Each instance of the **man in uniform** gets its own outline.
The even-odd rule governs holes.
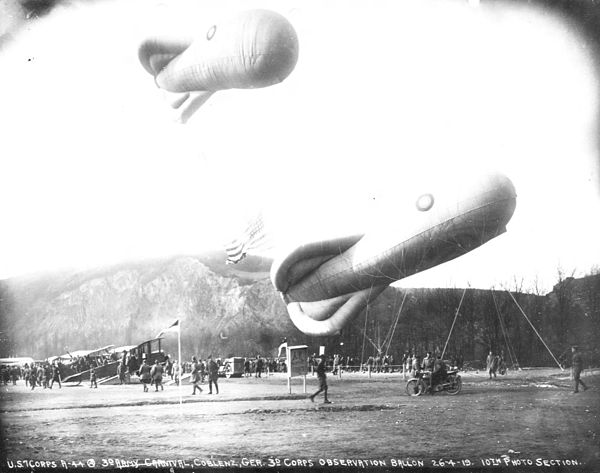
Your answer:
[[[324,392],[324,402],[322,403],[328,404],[332,402],[328,400],[328,388],[326,378],[326,359],[324,354],[320,356],[320,361],[318,365],[316,370],[319,383],[319,389],[312,395],[310,397],[311,402],[314,402],[314,399],[319,393]]]
[[[94,368],[91,368],[90,373],[90,388],[97,388],[97,376]]]
[[[151,369],[151,373],[152,384],[155,385],[155,391],[158,392],[159,385],[162,391],[164,390],[162,382],[164,368],[158,361],[158,359],[155,359],[155,362]]]
[[[440,355],[438,355],[433,363],[432,370],[431,381],[432,395],[433,393],[433,388],[439,383],[443,382],[447,374],[446,365],[442,359]]]
[[[209,394],[212,394],[212,388],[213,383],[217,394],[219,394],[218,381],[218,373],[219,367],[217,363],[213,360],[212,355],[209,355],[207,362],[209,390]]]
[[[263,370],[264,361],[259,354],[257,356],[255,371],[255,377],[261,377],[261,374]]]
[[[587,387],[580,378],[581,371],[583,370],[583,360],[577,346],[572,346],[572,370],[574,382],[574,389],[573,393],[579,393],[579,383],[582,386],[584,391],[588,389]]]
[[[138,371],[139,375],[140,381],[143,385],[143,391],[148,393],[148,386],[151,382],[151,366],[146,363],[146,359],[147,358],[143,357],[141,366],[140,366]]]
[[[52,367],[52,377],[50,385],[50,389],[52,389],[54,383],[57,382],[60,389],[62,387],[61,384],[61,378],[59,362],[55,361]]]
[[[434,361],[433,357],[431,356],[431,352],[428,351],[423,359],[421,367],[423,370],[430,371],[433,369],[433,365]]]

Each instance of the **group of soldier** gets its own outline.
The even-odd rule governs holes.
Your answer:
[[[61,379],[60,362],[56,361],[52,363],[47,362],[39,363],[26,363],[21,367],[16,365],[10,366],[4,365],[0,366],[0,378],[5,385],[11,383],[16,386],[18,379],[23,379],[26,385],[33,390],[37,387],[48,389],[52,389],[55,382],[61,388]]]
[[[442,376],[447,369],[446,365],[440,356],[432,356],[431,352],[427,352],[426,356],[422,357],[408,353],[404,353],[401,365],[393,365],[393,356],[370,355],[365,363],[361,363],[351,356],[344,357],[338,354],[328,357],[314,354],[308,358],[309,369],[321,379],[326,371],[329,367],[334,375],[342,370],[353,371],[357,370],[373,372],[392,372],[399,367],[405,378],[414,376],[420,371],[428,371],[432,373],[432,381],[437,376]],[[134,374],[138,376],[145,392],[149,392],[149,387],[154,387],[155,391],[164,390],[163,380],[166,376],[178,383],[180,368],[176,359],[173,363],[168,355],[162,363],[157,360],[149,364],[143,355],[140,362],[134,353],[124,351],[119,359],[117,370],[118,377],[121,384],[129,383],[127,378]],[[26,364],[22,366],[0,366],[0,381],[6,385],[11,382],[14,386],[20,378],[25,380],[26,385],[33,390],[37,387],[52,389],[55,383],[61,388],[61,360],[51,362],[45,362]],[[190,382],[193,386],[192,395],[203,391],[201,385],[208,375],[208,394],[219,393],[218,379],[221,361],[210,356],[204,361],[195,356],[188,362],[181,363],[181,373],[190,373]],[[260,378],[263,372],[286,371],[285,361],[274,359],[264,359],[259,355],[255,358],[245,358],[244,363],[244,376],[253,376]],[[506,374],[506,365],[503,352],[495,354],[491,350],[486,359],[486,370],[490,379],[496,378],[496,374]],[[580,378],[583,367],[582,357],[577,346],[572,346],[572,377],[574,381],[574,393],[579,392],[579,385],[585,390],[589,389]],[[98,386],[94,367],[90,364],[90,388]],[[319,392],[323,392],[327,401],[327,385],[323,380]]]
[[[180,368],[176,359],[173,363],[168,355],[162,363],[157,359],[149,363],[144,355],[140,365],[136,368],[131,363],[131,358],[127,357],[124,352],[123,361],[119,365],[118,370],[121,383],[126,383],[125,375],[130,374],[130,370],[138,376],[144,392],[149,392],[150,388],[154,387],[155,392],[164,390],[163,381],[165,377],[169,378],[177,383],[179,382]],[[215,394],[219,394],[218,380],[219,372],[219,364],[210,354],[205,362],[194,355],[190,363],[182,363],[181,368],[181,375],[189,371],[190,375],[190,382],[193,387],[192,395],[196,395],[196,391],[202,392],[201,384],[208,375],[209,394],[213,394],[213,386]]]

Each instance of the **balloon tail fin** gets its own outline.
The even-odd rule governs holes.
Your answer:
[[[203,91],[179,93],[164,91],[163,92],[165,99],[174,110],[175,108],[174,121],[185,124],[198,109],[211,97],[214,92],[210,91]]]

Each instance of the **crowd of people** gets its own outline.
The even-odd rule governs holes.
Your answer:
[[[396,360],[393,355],[387,355],[376,353],[369,356],[361,361],[361,358],[356,356],[344,356],[337,354],[325,356],[325,364],[335,376],[340,369],[343,372],[360,372],[385,373],[400,372],[406,374],[413,374],[417,371],[424,369],[428,369],[428,365],[433,363],[434,359],[430,351],[424,357],[410,352],[405,352],[400,360]],[[463,362],[462,355],[448,357],[447,361],[451,366],[462,370]],[[319,357],[314,353],[308,360],[310,372],[314,372],[319,361]]]
[[[209,394],[219,394],[218,376],[225,373],[226,364],[230,361],[209,356],[205,359],[195,356],[179,365],[177,360],[171,360],[170,356],[148,362],[145,353],[140,357],[132,350],[108,355],[75,357],[65,365],[62,360],[26,363],[22,366],[14,365],[0,365],[0,382],[5,385],[17,385],[17,381],[24,380],[27,387],[36,388],[52,389],[55,384],[62,388],[63,374],[66,366],[78,373],[89,370],[90,388],[96,388],[98,384],[96,369],[111,362],[118,362],[117,369],[118,383],[127,385],[133,376],[138,376],[145,393],[153,386],[155,391],[164,390],[163,381],[168,380],[178,384],[180,372],[182,377],[188,374],[193,388],[192,395],[204,391],[200,386],[208,380]],[[357,356],[335,354],[327,356],[313,354],[307,358],[309,373],[320,375],[329,370],[334,376],[343,372],[358,372],[381,373],[401,372],[404,378],[416,376],[419,371],[428,371],[433,374],[445,371],[448,367],[462,370],[464,362],[461,355],[449,357],[446,361],[442,361],[440,356],[427,352],[424,357],[407,351],[397,363],[392,355],[374,354],[362,360]],[[285,373],[287,369],[285,358],[276,357],[264,358],[260,355],[243,358],[243,376],[259,378],[275,373]],[[503,351],[497,354],[490,350],[485,361],[485,369],[490,379],[496,378],[497,374],[506,374],[507,367]],[[574,375],[576,380],[574,392],[578,391],[579,385],[587,389],[578,376],[582,369],[581,354],[574,349],[573,354]]]
[[[220,373],[225,375],[224,368],[228,361],[221,358],[213,358],[210,354],[205,360],[195,355],[188,361],[182,362],[180,367],[177,360],[172,360],[170,355],[166,355],[163,361],[154,360],[154,362],[148,363],[144,354],[140,361],[132,349],[131,353],[124,351],[119,358],[117,369],[119,384],[129,384],[133,375],[139,377],[140,381],[144,386],[144,392],[148,391],[150,386],[154,386],[155,391],[163,390],[163,380],[179,382],[180,372],[182,378],[189,374],[190,378],[190,383],[194,386],[192,394],[194,395],[198,392],[202,392],[200,385],[207,381],[210,395],[213,391],[213,385],[215,394],[218,394],[218,378]],[[284,360],[275,358],[264,358],[259,355],[252,358],[246,357],[243,362],[243,377],[253,376],[257,378],[276,372],[285,372],[287,368]]]
[[[48,362],[30,363],[26,363],[22,366],[14,365],[10,366],[6,365],[0,365],[0,379],[4,385],[12,384],[17,386],[17,381],[24,380],[26,385],[33,390],[37,387],[45,389],[52,389],[56,382],[59,388],[62,388],[61,367],[61,361],[55,361],[52,363]]]

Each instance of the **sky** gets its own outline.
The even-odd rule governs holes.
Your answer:
[[[83,268],[222,248],[255,212],[262,210],[268,228],[282,242],[368,229],[377,214],[395,218],[394,209],[436,180],[458,188],[490,170],[505,173],[517,187],[517,208],[506,233],[463,257],[399,282],[404,287],[512,287],[552,289],[559,271],[579,277],[600,266],[600,191],[598,169],[598,82],[590,45],[560,17],[532,7],[464,1],[272,1],[135,0],[127,2],[68,3],[44,18],[26,23],[0,50],[0,131],[0,201],[3,207],[0,234],[0,278],[71,268]],[[296,29],[301,50],[295,70],[280,84],[262,89],[218,91],[184,126],[176,122],[163,96],[137,59],[137,47],[146,36],[157,34],[203,34],[210,25],[234,11],[263,7],[281,12]]]

